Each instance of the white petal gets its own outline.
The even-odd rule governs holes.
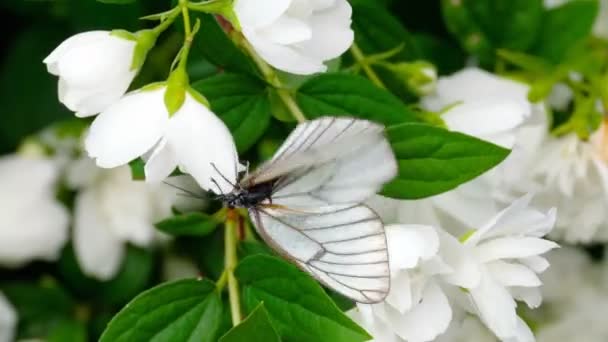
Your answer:
[[[99,115],[92,124],[85,141],[85,147],[90,157],[95,159],[98,166],[105,168],[111,168],[126,164],[147,152],[158,142],[165,131],[169,117],[163,100],[165,87],[151,91],[139,91],[128,94],[115,104]]]
[[[146,162],[144,172],[145,170],[145,178],[147,183],[156,183],[161,182],[167,178],[177,167],[177,162],[175,153],[164,137],[155,148],[151,156]]]
[[[454,272],[441,276],[445,281],[451,284],[466,288],[473,288],[479,285],[481,277],[481,272],[478,263],[468,248],[467,248],[455,238],[443,230],[437,229],[440,240],[440,247],[439,254],[442,260],[452,268]]]
[[[100,39],[103,39],[111,32],[107,31],[90,31],[86,32],[82,32],[70,37],[64,41],[43,60],[43,63],[47,64],[48,71],[56,76],[58,73],[56,62],[68,51],[72,48],[79,46],[83,44],[87,44],[91,43]]]
[[[231,192],[236,184],[238,157],[233,139],[228,129],[222,121],[206,107],[199,103],[188,95],[182,108],[171,118],[166,136],[168,142],[173,148],[177,157],[178,164],[188,173],[194,177],[201,187],[206,190],[211,190],[219,194]],[[218,184],[219,188],[215,185],[214,181]]]
[[[259,30],[258,34],[268,40],[275,43],[284,45],[302,42],[308,40],[312,37],[312,30],[306,22],[293,18],[287,16],[283,16],[269,26]]]
[[[57,260],[61,251],[68,239],[68,225],[69,219],[67,210],[53,197],[46,196],[24,203],[20,203],[20,209],[5,212],[0,219],[0,264],[9,267],[19,267],[31,261],[40,259],[50,261]],[[19,201],[24,200],[16,197],[12,201]]]
[[[508,290],[516,300],[525,302],[528,307],[534,309],[540,307],[542,300],[542,295],[540,287],[512,287]]]
[[[409,341],[431,341],[447,330],[452,318],[452,311],[447,298],[439,286],[434,283],[429,283],[422,296],[421,302],[414,306],[410,311],[405,314],[387,308],[386,317],[388,325],[403,339]]]
[[[387,238],[389,257],[392,272],[415,267],[421,259],[424,260],[436,255],[439,247],[439,240],[436,232],[434,228],[429,226],[415,225],[390,225],[385,228]]]
[[[290,6],[291,0],[236,0],[234,4],[234,10],[238,18],[241,27],[246,28],[256,28],[265,26],[271,24],[287,11],[288,7]]]
[[[396,274],[391,274],[391,289],[388,295],[385,300],[386,303],[390,305],[398,311],[403,314],[407,311],[412,307],[412,297],[410,281],[410,277],[408,272],[401,271]]]
[[[517,319],[517,325],[512,337],[504,339],[505,342],[535,342],[536,339],[533,333],[526,323],[518,316]]]
[[[16,311],[10,302],[6,298],[1,292],[0,295],[0,342],[9,342],[14,341],[15,333],[17,326],[18,319]]]
[[[487,268],[497,282],[506,287],[514,286],[527,287],[537,287],[543,284],[534,272],[524,265],[497,260],[486,264]]]
[[[103,85],[131,71],[133,56],[136,42],[120,38],[109,34],[104,38],[92,42],[73,47],[66,51],[57,62],[58,73],[70,86],[87,87],[92,87],[99,84]]]
[[[78,262],[83,272],[87,275],[103,281],[110,280],[118,273],[124,257],[125,247],[120,239],[116,237],[108,226],[109,220],[100,210],[100,205],[97,198],[99,195],[93,190],[85,190],[80,192],[75,201],[74,216],[74,236],[73,238],[74,248]]]
[[[547,252],[552,249],[560,247],[554,242],[540,238],[526,237],[504,237],[484,242],[475,248],[475,253],[481,262],[486,262],[501,259],[509,259],[524,258],[542,254]]]
[[[496,97],[464,102],[454,107],[441,116],[449,129],[467,134],[496,143],[504,141],[503,133],[512,130],[523,122],[526,117],[530,115],[531,111],[531,107],[528,102],[520,101],[506,100]],[[515,136],[515,130],[510,133]],[[496,136],[502,139],[492,139]],[[512,145],[502,147],[512,148]]]
[[[485,273],[478,287],[469,290],[469,294],[473,300],[479,316],[487,327],[491,330],[501,339],[513,336],[517,328],[516,304],[508,291],[503,287],[498,284]]]
[[[245,30],[243,32],[245,36],[250,42],[258,54],[269,64],[276,68],[290,73],[304,75],[312,74],[326,71],[327,69],[322,60],[308,56],[302,51],[294,47],[277,44],[261,36],[254,32],[249,32]]]
[[[337,0],[332,8],[326,10],[320,13],[315,13],[311,18],[310,23],[312,27],[312,36],[310,40],[300,43],[299,47],[311,55],[325,61],[339,56],[349,49],[353,42],[354,38],[354,33],[350,26],[352,11],[350,4],[345,0]]]
[[[532,257],[518,259],[520,262],[525,265],[532,270],[537,273],[542,273],[549,268],[550,264],[549,263],[545,258],[538,256],[530,256]]]
[[[373,316],[373,314],[367,310],[368,305],[363,305],[359,304],[357,307],[347,312],[348,316],[365,328],[365,330],[374,338],[373,342],[402,342],[402,340],[396,336],[386,324],[379,319]]]

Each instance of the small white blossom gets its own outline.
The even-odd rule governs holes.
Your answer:
[[[582,141],[573,133],[563,137],[555,137],[547,135],[536,155],[537,160],[530,172],[532,178],[541,184],[537,190],[537,203],[546,207],[557,206],[559,214],[556,228],[552,233],[552,237],[574,243],[608,242],[608,230],[605,226],[608,215],[608,171],[606,147],[606,126],[604,123],[589,141]]]
[[[354,38],[354,33],[350,27],[352,10],[350,4],[345,0],[243,0],[235,0],[234,9],[243,34],[260,56],[268,63],[277,69],[296,74],[311,74],[325,71],[327,67],[323,63],[339,56],[351,46]]]
[[[375,341],[381,342],[398,341],[432,341],[447,329],[453,317],[453,311],[443,287],[447,285],[458,286],[472,286],[478,282],[479,274],[474,260],[457,240],[445,232],[429,226],[409,225],[392,225],[386,227],[391,273],[391,291],[383,303],[368,305],[359,304],[357,309],[352,310],[349,314],[371,332]]]
[[[0,265],[8,267],[19,267],[33,260],[43,260],[52,261],[58,258],[61,250],[68,239],[68,227],[69,219],[67,210],[56,198],[56,183],[59,172],[58,166],[54,161],[41,157],[28,157],[17,155],[0,156],[0,206],[2,210],[0,217]]]
[[[15,333],[17,326],[17,322],[18,318],[15,310],[11,304],[0,291],[0,342],[10,342],[14,341]]]
[[[183,104],[176,113],[170,115],[164,101],[166,86],[159,86],[153,89],[131,92],[99,115],[92,124],[85,142],[85,148],[91,158],[94,158],[98,166],[105,168],[112,168],[126,164],[143,155],[147,161],[145,168],[146,180],[150,182],[158,182],[164,180],[178,165],[182,171],[192,175],[203,189],[221,193],[229,193],[236,180],[238,159],[235,145],[229,130],[221,120],[205,106],[199,102],[188,91]]]
[[[59,100],[79,117],[85,117],[97,114],[118,100],[124,95],[138,71],[133,65],[134,54],[137,41],[123,38],[109,31],[91,31],[77,34],[69,38],[59,45],[44,61],[50,73],[59,77],[58,92]]]
[[[102,280],[112,279],[120,269],[126,250],[126,242],[141,247],[148,247],[158,239],[154,224],[165,217],[170,216],[175,192],[163,185],[151,184],[132,180],[129,167],[125,166],[109,170],[97,169],[92,160],[85,158],[73,162],[68,171],[67,179],[71,187],[79,190],[75,200],[73,241],[75,253],[79,264],[84,273],[92,277]]]
[[[524,196],[490,220],[486,225],[472,233],[466,240],[464,244],[476,258],[481,271],[480,283],[474,287],[466,287],[471,305],[470,310],[478,315],[487,327],[499,338],[506,341],[532,341],[533,337],[529,329],[517,315],[515,299],[523,301],[531,308],[539,307],[542,298],[539,288],[542,284],[537,274],[544,272],[549,266],[549,262],[540,256],[559,245],[543,238],[552,230],[555,222],[555,209],[545,214],[529,207],[531,196]]]
[[[381,199],[373,199],[372,207],[383,212],[394,210],[388,222],[397,222],[426,224],[443,227],[458,236],[473,227],[480,227],[487,218],[497,213],[504,203],[509,203],[529,190],[531,186],[527,176],[530,166],[534,161],[536,150],[546,131],[546,116],[543,105],[532,105],[527,98],[529,87],[525,84],[502,78],[477,68],[467,68],[450,76],[440,78],[435,93],[422,99],[422,106],[428,110],[435,111],[447,110],[441,115],[449,129],[477,137],[514,150],[505,161],[485,174],[448,192],[422,200],[410,201],[401,201],[399,205],[391,205],[392,209],[384,208],[387,204]]]

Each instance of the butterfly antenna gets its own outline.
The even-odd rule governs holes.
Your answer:
[[[163,183],[175,189],[182,191],[182,194],[178,193],[178,195],[189,197],[196,199],[204,200],[205,196],[202,194],[198,194],[194,192],[181,187],[170,183],[166,181],[163,181]]]
[[[218,169],[215,164],[216,163],[210,163],[211,165],[214,169],[222,178],[225,181],[233,187],[233,188],[237,188],[237,186],[225,177]],[[217,186],[217,183],[216,184]]]
[[[211,178],[211,182],[217,187],[221,194],[221,196],[225,196],[225,195],[218,183],[214,178]],[[217,198],[218,197],[220,196],[216,196],[216,200]]]

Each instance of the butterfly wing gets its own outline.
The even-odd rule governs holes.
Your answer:
[[[274,181],[273,200],[279,200],[288,207],[315,206],[333,204],[360,203],[380,190],[382,186],[396,175],[397,165],[393,152],[383,132],[383,126],[368,121],[349,118],[326,117],[298,125],[272,159],[246,178],[240,183],[245,187],[269,181]]]
[[[336,291],[358,302],[365,303],[376,303],[381,301],[387,296],[390,286],[387,245],[383,225],[377,214],[365,205],[337,205],[314,208],[304,212],[295,211],[288,209],[278,209],[272,205],[262,206],[250,209],[250,216],[261,235],[267,243],[282,255],[310,274],[322,283]]]

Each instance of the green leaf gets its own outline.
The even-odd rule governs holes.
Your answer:
[[[213,283],[205,280],[183,280],[175,282],[166,283],[142,293],[124,308],[114,317],[101,337],[99,342],[114,342],[127,341],[132,342],[143,341],[166,342],[197,341],[216,341],[223,312],[221,298]]]
[[[87,342],[87,329],[84,323],[73,320],[65,320],[58,323],[51,332],[45,341],[50,342]]]
[[[107,0],[102,3],[98,0],[67,0],[68,8],[70,12],[69,19],[75,31],[83,31],[99,29],[122,29],[130,31],[135,31],[142,27],[141,22],[138,18],[144,15],[144,10],[142,4],[145,2],[130,0]]]
[[[260,303],[243,322],[229,331],[219,339],[219,342],[278,342],[281,340],[271,323],[269,316],[262,302]]]
[[[43,283],[39,285],[35,284],[20,282],[13,282],[0,285],[0,291],[4,293],[16,310],[19,318],[19,336],[23,338],[30,338],[46,336],[50,333],[64,320],[70,317],[74,308],[74,302],[64,290],[53,283]]]
[[[270,104],[266,87],[263,83],[252,77],[240,74],[222,73],[210,78],[196,82],[192,86],[209,100],[212,111],[224,121],[234,136],[238,151],[242,153],[246,151],[260,139],[268,127],[271,119]]]
[[[406,60],[413,59],[418,57],[415,45],[410,34],[396,18],[386,9],[376,4],[369,3],[357,1],[352,4],[353,10],[353,28],[357,45],[367,55],[380,53],[389,51],[403,45],[403,49],[393,57],[396,60]]]
[[[242,286],[243,296],[242,300],[248,312],[252,312],[262,301],[266,307],[272,323],[281,337],[286,341],[343,342],[367,341],[371,338],[365,331],[351,320],[339,309],[315,280],[294,266],[278,258],[264,255],[255,255],[244,259],[237,267],[235,273]]]
[[[359,76],[342,73],[329,73],[320,75],[306,82],[299,90],[297,94],[297,101],[307,118],[312,119],[323,116],[350,116],[375,121],[386,125],[390,125],[415,120],[415,113],[409,109],[397,98],[388,91],[378,88],[368,80]]]
[[[590,34],[599,9],[597,0],[575,0],[567,3],[559,7],[547,11],[542,22],[540,37],[534,50],[536,54],[557,63],[561,62],[562,60],[570,51],[576,45],[586,38]]]
[[[127,4],[132,3],[138,0],[97,0],[98,2],[110,4]]]
[[[387,128],[387,134],[398,161],[399,168],[398,177],[384,187],[383,195],[390,197],[402,199],[417,199],[432,196],[452,189],[475,178],[502,162],[509,155],[509,150],[467,135],[431,126],[419,124],[403,124]]]
[[[156,224],[156,227],[160,230],[174,236],[205,236],[211,234],[221,222],[211,216],[201,212],[193,212],[172,217],[164,220]]]
[[[542,22],[543,8],[543,0],[466,0],[460,1],[442,0],[442,9],[444,18],[449,30],[456,36],[465,50],[479,57],[484,64],[490,64],[494,61],[496,49],[501,48],[525,51],[534,45]]]
[[[239,72],[254,75],[259,74],[251,59],[244,54],[231,40],[227,35],[214,17],[207,14],[196,14],[201,20],[200,35],[196,38],[193,44],[193,49],[197,49],[204,57],[214,64],[227,70]]]

